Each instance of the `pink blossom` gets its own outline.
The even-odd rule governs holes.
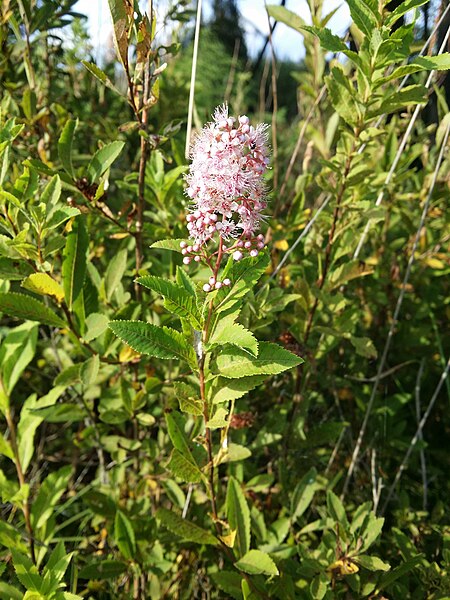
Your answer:
[[[266,190],[263,180],[263,175],[269,165],[267,138],[267,124],[259,124],[255,127],[251,126],[247,116],[243,115],[236,118],[228,116],[228,107],[224,105],[215,109],[213,120],[204,127],[194,140],[191,149],[191,166],[186,178],[187,185],[186,194],[192,199],[192,212],[187,216],[189,235],[194,241],[192,248],[199,248],[215,237],[225,240],[232,238],[244,239],[246,250],[255,249],[260,241],[255,236],[262,218],[262,212],[266,207]],[[236,243],[227,249],[232,252],[236,249]]]

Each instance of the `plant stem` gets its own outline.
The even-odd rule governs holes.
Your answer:
[[[11,441],[11,445],[14,455],[14,460],[20,487],[23,487],[26,483],[25,477],[23,471],[17,443],[15,424],[10,411],[8,407],[5,412],[5,417],[10,433]],[[22,509],[25,521],[26,528],[28,533],[31,558],[34,564],[36,564],[35,548],[34,543],[34,537],[30,515],[30,505],[27,497],[23,502]]]

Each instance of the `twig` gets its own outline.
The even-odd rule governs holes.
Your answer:
[[[414,262],[416,249],[418,244],[438,175],[439,170],[442,162],[450,129],[450,123],[446,129],[434,171],[429,191],[422,213],[416,234],[405,274],[403,280],[401,290],[397,302],[385,345],[378,368],[376,377],[363,422],[360,429],[342,492],[341,499],[345,497],[359,454],[375,398],[384,368],[396,325],[399,317],[400,311],[406,291],[407,284],[411,273],[412,266]]]
[[[278,186],[278,155],[277,132],[277,121],[278,101],[277,84],[276,61],[272,37],[273,27],[270,21],[270,14],[267,12],[267,18],[269,27],[269,38],[271,53],[271,71],[272,93],[272,97],[273,101],[272,106],[272,146],[273,168],[273,186],[276,190]]]
[[[411,440],[409,447],[397,471],[394,481],[389,489],[388,495],[384,503],[381,514],[385,514],[384,513],[396,487],[409,460],[411,454],[421,434],[431,412],[445,380],[447,379],[450,368],[450,358],[447,362],[445,369],[441,375],[439,382],[435,390],[425,413],[420,421],[415,434]]]
[[[415,399],[416,417],[418,425],[420,424],[421,414],[420,392],[421,386],[421,380],[423,373],[425,362],[426,359],[422,358],[419,370],[417,374],[415,389]],[[427,475],[427,469],[426,462],[425,453],[423,448],[420,448],[420,454],[421,470],[423,486],[423,510],[427,510],[427,498],[428,494]],[[423,432],[421,431],[418,439],[423,442]]]
[[[376,514],[380,498],[382,487],[382,478],[377,479],[376,470],[376,451],[374,448],[371,453],[371,470],[372,488],[373,506],[373,510]]]
[[[195,32],[194,38],[193,59],[191,73],[190,90],[189,97],[188,114],[186,135],[185,156],[187,160],[189,158],[190,142],[191,138],[192,124],[193,111],[195,91],[195,86],[197,63],[199,40],[201,25],[202,0],[197,0],[197,10]]]

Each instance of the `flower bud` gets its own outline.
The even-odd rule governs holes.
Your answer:
[[[231,284],[231,280],[229,278],[225,278],[222,283],[223,283],[224,286],[229,286]]]
[[[222,286],[222,282],[218,281],[215,284],[215,289],[220,289]]]
[[[203,291],[206,292],[210,292],[211,290],[211,286],[208,284],[204,284],[203,287]]]
[[[258,250],[254,249],[250,251],[250,256],[253,257],[257,257],[259,253]]]
[[[186,265],[190,264],[191,260],[191,258],[186,256],[186,257],[183,258],[183,263]]]
[[[241,251],[235,251],[233,254],[233,259],[236,261],[238,261],[242,259],[243,255]]]

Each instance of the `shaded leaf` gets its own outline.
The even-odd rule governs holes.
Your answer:
[[[181,516],[174,512],[164,508],[159,508],[156,513],[156,517],[161,523],[166,528],[173,533],[188,541],[200,544],[213,545],[217,545],[218,541],[210,532],[183,518]]]

